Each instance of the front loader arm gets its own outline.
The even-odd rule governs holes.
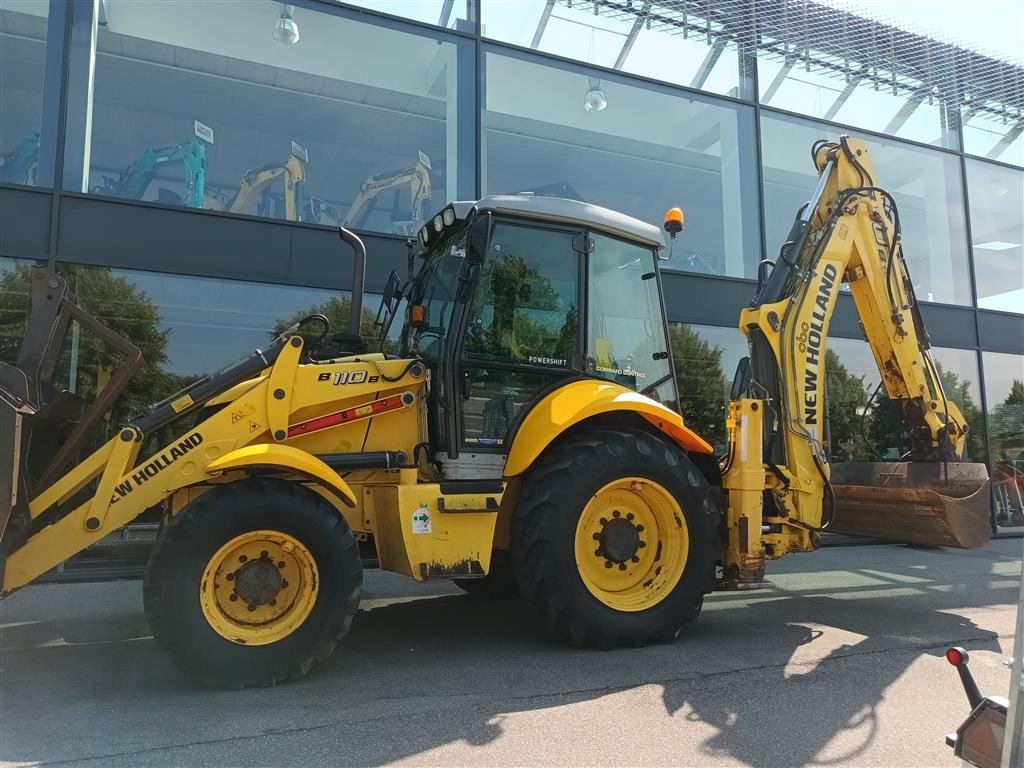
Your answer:
[[[207,464],[266,433],[268,423],[269,377],[259,379],[249,391],[140,463],[136,461],[144,437],[195,409],[215,395],[266,368],[295,368],[302,347],[300,337],[292,337],[301,343],[296,348],[283,339],[222,372],[197,383],[121,429],[119,434],[29,501],[29,521],[25,536],[16,541],[3,540],[4,557],[2,596],[22,586],[168,498],[175,490],[205,479]],[[97,490],[83,502],[78,493],[95,481]],[[69,504],[76,504],[70,511],[64,508]]]
[[[842,283],[848,284],[889,397],[902,403],[912,435],[912,461],[957,461],[962,454],[967,427],[959,410],[945,397],[935,365],[928,352],[929,343],[902,255],[897,209],[888,192],[876,186],[866,145],[844,136],[838,144],[819,142],[812,153],[820,175],[814,197],[801,211],[769,276],[762,274],[752,305],[741,312],[740,327],[750,341],[749,379],[729,404],[730,455],[723,482],[730,494],[728,559],[733,578],[743,582],[759,579],[766,559],[816,547],[819,531],[831,521],[836,508],[823,441],[825,424],[825,355],[829,326]]]

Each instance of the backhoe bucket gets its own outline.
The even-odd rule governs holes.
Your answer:
[[[904,543],[965,548],[979,548],[991,538],[989,477],[986,465],[971,463],[889,463],[849,462],[830,465],[831,482],[836,502],[836,515],[827,528],[831,532],[873,537]]]

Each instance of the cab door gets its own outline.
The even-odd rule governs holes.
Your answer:
[[[500,220],[495,223],[482,262],[474,268],[474,297],[468,309],[458,365],[461,389],[458,432],[462,451],[507,453],[506,443],[513,428],[529,403],[552,387],[582,373],[581,282],[584,238],[581,231]]]

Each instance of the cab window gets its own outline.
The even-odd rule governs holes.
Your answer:
[[[637,391],[652,395],[662,402],[674,403],[675,395],[668,352],[668,345],[655,276],[656,256],[652,249],[592,232],[588,276],[588,342],[587,359],[588,369],[593,375],[614,381]]]
[[[479,267],[475,297],[469,316],[464,346],[465,361],[505,361],[548,368],[567,368],[578,351],[578,300],[579,256],[573,248],[573,233],[501,222],[495,225],[483,263]]]

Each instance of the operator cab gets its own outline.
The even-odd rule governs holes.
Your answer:
[[[526,407],[566,381],[586,377],[617,382],[673,408],[678,406],[657,261],[664,242],[659,228],[613,211],[575,200],[525,195],[489,196],[475,203],[452,202],[420,228],[413,251],[423,262],[404,292],[409,307],[401,336],[400,356],[423,358],[433,374],[428,413],[436,449],[456,458],[460,452],[501,454]]]

